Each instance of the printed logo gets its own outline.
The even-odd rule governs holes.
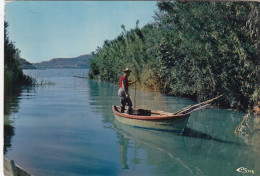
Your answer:
[[[254,174],[254,171],[252,170],[250,170],[244,167],[241,167],[239,168],[235,171],[242,173],[249,173]]]

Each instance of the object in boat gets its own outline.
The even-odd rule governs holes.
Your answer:
[[[112,108],[115,117],[119,122],[136,127],[154,130],[173,132],[182,134],[188,122],[191,113],[200,110],[207,108],[210,104],[209,103],[222,96],[223,95],[221,95],[217,97],[203,102],[195,105],[186,107],[179,111],[175,113],[171,113],[162,111],[157,111],[141,109],[133,109],[133,113],[132,114],[122,113],[121,112],[120,106],[117,106],[113,105]]]

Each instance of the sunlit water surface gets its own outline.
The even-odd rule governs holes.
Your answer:
[[[246,114],[241,112],[222,109],[208,109],[192,113],[187,126],[182,136],[170,133],[150,131],[121,124],[115,120],[111,107],[115,104],[119,104],[119,99],[117,95],[118,86],[110,83],[74,77],[72,76],[87,76],[88,69],[48,69],[46,70],[25,70],[24,72],[48,84],[34,87],[24,87],[5,97],[5,157],[12,160],[29,172],[38,176],[53,176],[62,175],[66,176],[79,175],[171,175],[189,176],[194,175],[200,176],[241,175],[260,175],[259,163],[260,159],[260,143],[259,132],[252,134],[246,139],[231,134]],[[182,108],[197,103],[188,99],[141,91],[137,91],[135,100],[137,107],[175,112]],[[133,102],[134,102],[134,89],[130,89]]]

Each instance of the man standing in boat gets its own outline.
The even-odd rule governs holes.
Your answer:
[[[136,81],[135,79],[133,82],[129,82],[128,77],[130,76],[131,70],[127,68],[123,71],[124,73],[124,75],[120,78],[118,94],[120,96],[121,104],[121,112],[122,114],[123,112],[124,114],[126,103],[129,108],[128,107],[128,112],[126,113],[131,114],[132,114],[132,102],[130,98],[130,94],[128,92],[128,86],[135,83]]]

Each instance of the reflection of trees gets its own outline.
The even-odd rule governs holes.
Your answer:
[[[247,114],[240,125],[238,126],[236,130],[237,130],[235,134],[241,137],[246,143],[248,145],[252,148],[252,155],[260,156],[260,141],[259,143],[260,135],[260,115],[257,115]],[[255,166],[254,168],[250,168],[253,169],[255,172],[257,169],[259,170],[258,164],[260,160],[259,157],[255,160],[254,159]],[[253,162],[249,160],[248,158],[248,162]]]
[[[4,91],[4,113],[5,115],[9,115],[13,113],[18,111],[19,107],[19,101],[18,97],[21,95],[22,87],[20,86],[16,86],[12,88],[11,88],[6,85],[5,84]]]
[[[12,138],[15,134],[14,133],[14,127],[10,125],[4,125],[4,154],[6,154],[9,148],[10,150],[11,146],[11,142]]]
[[[117,87],[117,86],[110,83],[104,82],[100,82],[93,80],[89,80],[89,84],[90,98],[91,102],[90,104],[93,108],[94,110],[98,112],[102,112],[104,118],[103,121],[105,123],[113,123],[114,117],[113,113],[112,112],[112,106],[113,104],[117,104],[119,103],[119,99],[117,95],[118,88]]]
[[[11,148],[11,144],[12,138],[13,137],[15,133],[14,131],[15,131],[14,127],[10,124],[10,118],[9,120],[10,115],[16,112],[18,112],[19,106],[19,101],[18,97],[21,95],[22,87],[20,86],[16,86],[12,88],[11,88],[6,84],[5,83],[4,92],[4,111],[5,117],[4,115],[5,120],[4,127],[4,153],[5,155],[10,148]]]
[[[12,144],[12,138],[15,134],[15,129],[12,125],[11,123],[10,116],[15,113],[18,112],[19,108],[19,104],[22,93],[22,91],[30,92],[35,88],[31,86],[21,87],[23,86],[17,86],[9,87],[6,83],[4,86],[4,119],[5,117],[4,124],[4,153],[5,155],[10,148],[11,148]]]

